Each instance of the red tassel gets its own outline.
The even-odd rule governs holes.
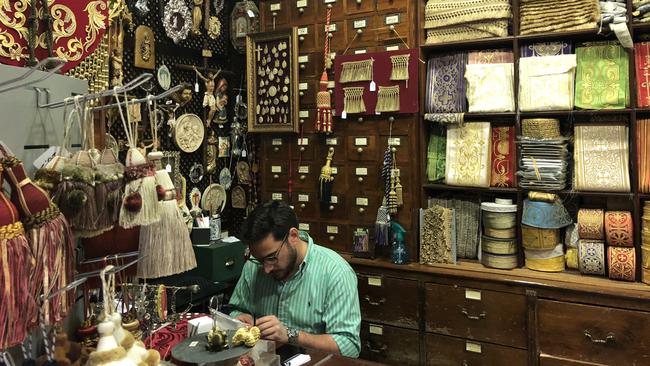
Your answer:
[[[142,196],[137,192],[133,192],[126,197],[123,204],[126,209],[131,212],[139,212],[142,208]]]
[[[328,79],[327,72],[324,71],[320,80],[320,88],[317,94],[317,104],[318,110],[315,127],[317,132],[330,133],[333,131],[333,127],[331,111],[331,96],[328,90]]]

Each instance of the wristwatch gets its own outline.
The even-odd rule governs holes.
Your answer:
[[[298,342],[299,330],[294,328],[286,327],[287,334],[288,338],[288,343],[292,345],[298,345]]]

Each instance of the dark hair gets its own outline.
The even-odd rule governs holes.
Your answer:
[[[278,201],[269,201],[255,208],[249,215],[243,223],[240,229],[240,238],[245,245],[253,245],[261,241],[271,233],[275,240],[282,240],[292,227],[298,227],[298,223],[296,214],[288,204]]]

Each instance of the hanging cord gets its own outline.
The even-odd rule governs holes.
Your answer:
[[[127,142],[130,148],[137,148],[137,134],[134,136],[132,131],[130,115],[128,111],[128,97],[125,90],[124,103],[127,113],[127,118],[125,119],[122,109],[118,91],[119,87],[116,86],[114,89],[114,96],[116,100],[117,106],[125,132],[127,138]]]
[[[326,19],[326,30],[327,28],[324,47],[324,71],[330,68],[332,63],[330,52],[330,42],[331,34],[330,29],[331,19],[332,5],[328,4],[327,8]]]
[[[403,37],[402,37],[394,26],[395,25],[391,25],[390,27],[389,25],[389,29],[397,35],[398,39],[405,45],[408,50],[410,47],[405,41]],[[422,64],[426,64],[426,62],[422,60],[422,59],[418,57],[418,59]]]
[[[158,151],[159,142],[158,135],[158,117],[157,113],[158,113],[157,101],[152,101],[153,97],[151,95],[147,95],[147,101],[148,99],[147,108],[149,113],[151,136],[152,134],[152,144],[146,147],[152,147],[152,151]],[[153,104],[153,110],[152,106]]]

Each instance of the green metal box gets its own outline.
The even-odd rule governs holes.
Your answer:
[[[214,282],[223,282],[237,280],[240,275],[245,261],[244,257],[245,247],[243,243],[239,242],[231,242],[215,241],[207,245],[193,245],[194,250],[197,262],[197,268],[193,270],[193,273]]]

